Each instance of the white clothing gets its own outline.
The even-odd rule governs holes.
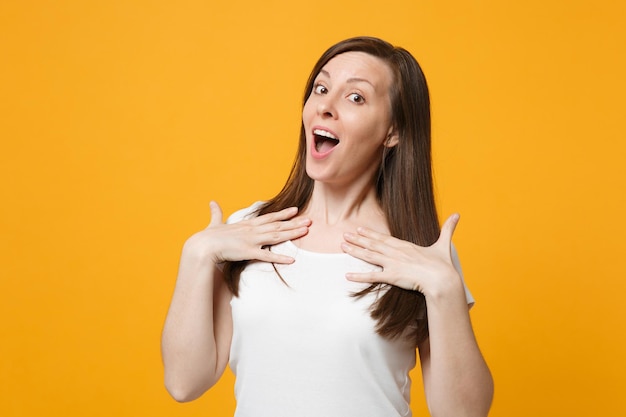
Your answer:
[[[411,380],[408,374],[417,361],[415,345],[403,339],[389,340],[378,335],[375,330],[376,322],[370,317],[370,307],[378,295],[373,292],[359,299],[351,296],[369,285],[347,281],[345,273],[372,271],[381,268],[343,253],[317,253],[299,249],[291,240],[271,247],[271,251],[294,257],[294,264],[274,265],[286,283],[281,280],[271,263],[250,262],[240,275],[239,295],[231,300],[234,330],[230,355],[230,366],[236,376],[235,391],[237,402],[235,417],[376,417],[411,416],[410,401]],[[229,224],[238,221],[253,212],[261,202],[240,211],[229,218]],[[466,292],[468,303],[473,303],[472,295]]]

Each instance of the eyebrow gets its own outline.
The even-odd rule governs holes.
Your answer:
[[[351,83],[360,82],[364,82],[369,84],[375,89],[377,88],[368,80],[363,78],[353,77],[348,79],[347,78],[346,82]],[[331,78],[330,74],[327,70],[321,69],[319,73],[329,78]]]

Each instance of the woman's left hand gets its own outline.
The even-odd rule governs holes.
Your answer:
[[[450,284],[455,288],[460,281],[459,275],[453,264],[451,254],[451,240],[459,219],[459,214],[454,214],[445,221],[438,239],[432,246],[424,247],[363,227],[359,227],[356,233],[345,233],[342,247],[345,252],[364,261],[382,267],[382,271],[362,273],[347,273],[346,278],[352,281],[367,283],[386,283],[409,290],[419,291],[428,297],[445,292],[450,288]]]

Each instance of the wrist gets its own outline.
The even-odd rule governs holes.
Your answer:
[[[466,305],[465,289],[460,275],[456,271],[448,276],[448,277],[436,280],[436,283],[429,288],[424,290],[424,295],[429,306],[443,305],[446,306],[460,302]]]
[[[201,232],[193,235],[186,241],[183,247],[181,258],[182,260],[199,265],[203,265],[212,267],[222,262],[219,255],[219,252],[213,243],[204,237]]]

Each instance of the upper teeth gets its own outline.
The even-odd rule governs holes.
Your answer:
[[[314,129],[313,133],[316,135],[326,137],[334,140],[338,140],[334,135],[327,131],[319,129]]]

